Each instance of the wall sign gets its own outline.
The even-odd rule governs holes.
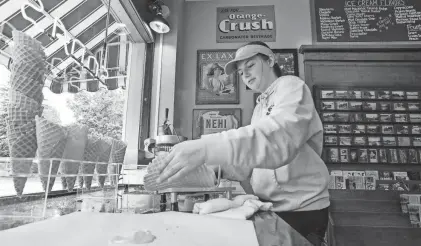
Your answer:
[[[274,7],[272,4],[267,6],[255,6],[219,7],[217,8],[216,39],[217,43],[239,43],[255,41],[266,41],[264,42],[276,41],[276,28]]]
[[[316,0],[312,0],[315,20],[315,30],[314,35],[317,42],[361,42],[408,41],[421,41],[421,0]]]
[[[225,74],[224,69],[225,64],[235,58],[235,50],[197,50],[197,68],[196,97],[196,104],[239,104],[239,82],[237,73],[230,75]]]
[[[201,137],[199,136],[216,133],[232,129],[238,129],[241,125],[241,109],[226,108],[222,109],[214,108],[216,109],[193,109],[193,125],[192,138],[197,139]]]

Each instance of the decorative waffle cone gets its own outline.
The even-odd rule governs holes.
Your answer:
[[[25,124],[31,121],[33,121],[36,115],[40,115],[42,113],[40,107],[40,110],[36,111],[31,111],[18,107],[11,107],[9,104],[8,110],[8,114],[7,119],[10,121],[20,122],[23,124]]]
[[[112,145],[110,140],[108,139],[100,139],[99,142],[100,150],[100,154],[98,160],[98,162],[102,162],[96,164],[96,168],[97,174],[103,175],[105,176],[98,176],[98,181],[101,188],[103,188],[105,183],[106,176],[103,174],[107,174],[108,165],[110,158],[111,149]]]
[[[74,161],[68,161],[62,160],[60,168],[61,172],[66,175],[76,175],[72,177],[66,177],[67,189],[68,191],[72,191],[74,187],[77,175],[79,170],[80,162],[78,161],[83,161],[84,153],[87,141],[88,127],[74,124],[67,127],[67,133],[68,131],[67,139],[62,159],[72,160]]]
[[[84,175],[83,170],[84,163],[81,163],[83,164],[79,166],[79,174],[77,178],[77,182],[79,186],[79,188],[83,189],[81,188],[83,188],[84,178],[83,173]]]
[[[117,140],[113,139],[112,141],[111,160],[111,164],[108,169],[109,174],[120,174],[121,173],[122,165],[123,164],[126,151],[127,145],[126,143],[120,140]],[[109,177],[112,185],[116,185],[117,177],[114,175],[110,175]]]
[[[23,32],[15,30],[13,31],[12,32],[12,36],[15,46],[15,47],[26,46],[32,47],[33,49],[41,51],[43,50],[41,42],[33,38],[27,34]]]
[[[15,90],[21,91],[22,92],[26,95],[32,90],[34,90],[38,88],[38,86],[44,86],[45,73],[42,69],[38,67],[30,68],[28,67],[24,64],[17,64],[22,67],[23,72],[17,71],[10,71],[12,72],[10,78],[10,87]]]
[[[41,104],[38,103],[38,102],[22,93],[18,91],[12,90],[10,90],[9,93],[9,104],[15,107],[20,107],[24,109],[32,111],[36,111],[40,109],[41,108]]]
[[[40,159],[62,158],[66,142],[66,133],[64,128],[41,117],[36,116],[36,128],[38,148],[38,154]],[[39,174],[48,176],[40,176],[41,181],[44,191],[46,190],[48,179],[50,172],[50,166],[51,164],[51,175],[56,175],[58,171],[60,165],[60,161],[56,160],[51,161],[49,160],[41,160],[38,165]],[[55,182],[55,177],[50,177],[48,192],[50,192]]]
[[[7,121],[6,130],[7,128],[7,137],[10,142],[14,142],[24,135],[29,134],[33,134],[33,133],[35,130],[35,122],[33,121],[31,121],[27,123],[22,125],[10,124],[9,125],[10,121]]]
[[[62,176],[60,177],[61,179],[62,189],[65,190],[67,190],[67,186],[66,177]],[[61,175],[62,175],[60,172],[58,173]]]
[[[171,188],[208,188],[215,187],[216,183],[216,179],[214,171],[208,167],[204,165],[202,165],[186,175],[186,176],[180,179],[170,183],[164,182],[158,185],[156,181],[160,174],[157,169],[165,165],[164,160],[168,153],[155,157],[149,165],[147,169],[147,173],[144,178],[144,186],[147,191],[154,191],[166,189]]]
[[[13,31],[12,34],[15,44],[12,51],[12,58],[13,62],[11,66],[11,74],[10,81],[11,89],[18,91],[40,103],[43,101],[42,89],[44,82],[44,78],[46,70],[45,61],[45,55],[41,43],[23,32],[17,31]]]
[[[26,77],[33,79],[37,77],[40,74],[45,73],[46,69],[45,60],[45,55],[41,53],[34,52],[34,51],[26,48],[22,48],[17,52],[12,55],[13,59],[12,63],[10,66],[10,70],[14,73],[18,75],[22,74]],[[36,71],[36,73],[30,73],[26,71]]]
[[[88,137],[87,145],[85,149],[84,157],[84,161],[91,162],[97,162],[101,153],[102,149],[101,142],[97,139],[91,136]],[[87,174],[91,174],[93,175],[95,170],[95,163],[83,163],[82,168],[82,173],[86,175]],[[84,179],[85,186],[88,190],[91,188],[93,176],[88,176],[84,176],[83,181]]]
[[[9,149],[10,157],[12,157],[11,163],[12,169],[12,173],[15,175],[29,175],[31,170],[32,161],[31,159],[27,160],[16,160],[12,158],[34,158],[36,154],[37,147],[36,136],[35,132],[32,134],[27,134],[23,136],[13,143],[9,141]],[[15,190],[18,196],[21,196],[23,192],[27,179],[27,177],[14,177],[13,179]]]
[[[18,81],[13,81],[12,89],[13,89],[20,92],[36,101],[37,103],[41,104],[44,98],[42,93],[43,85],[35,82],[31,83],[33,84],[25,83],[21,83]]]

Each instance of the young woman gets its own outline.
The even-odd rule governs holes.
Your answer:
[[[273,211],[304,236],[308,238],[323,238],[328,224],[328,208],[330,204],[328,189],[329,174],[326,166],[321,158],[322,148],[323,129],[321,121],[315,109],[310,90],[300,78],[293,76],[282,76],[281,71],[275,60],[273,52],[264,42],[254,42],[237,49],[235,59],[226,64],[225,69],[226,74],[238,73],[244,83],[253,90],[262,93],[258,98],[257,103],[252,116],[251,125],[215,134],[207,135],[200,139],[176,144],[165,160],[166,165],[157,181],[177,179],[193,169],[205,163],[209,165],[220,165],[225,173],[225,178],[242,182],[249,180],[250,187],[253,193],[263,201],[269,201],[274,204]]]

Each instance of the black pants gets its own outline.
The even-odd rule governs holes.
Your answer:
[[[275,212],[280,217],[293,228],[311,242],[316,245],[324,241],[325,233],[327,229],[328,223],[328,208],[320,210],[307,211],[285,212]]]

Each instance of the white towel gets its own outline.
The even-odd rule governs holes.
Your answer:
[[[267,211],[273,208],[273,204],[269,202],[264,203],[260,201],[257,196],[251,195],[240,195],[231,200],[225,198],[221,198],[210,200],[206,202],[201,203],[197,203],[194,205],[193,212],[194,213],[198,214],[215,216],[224,218],[239,219],[245,220],[251,217],[255,213],[260,210]]]

